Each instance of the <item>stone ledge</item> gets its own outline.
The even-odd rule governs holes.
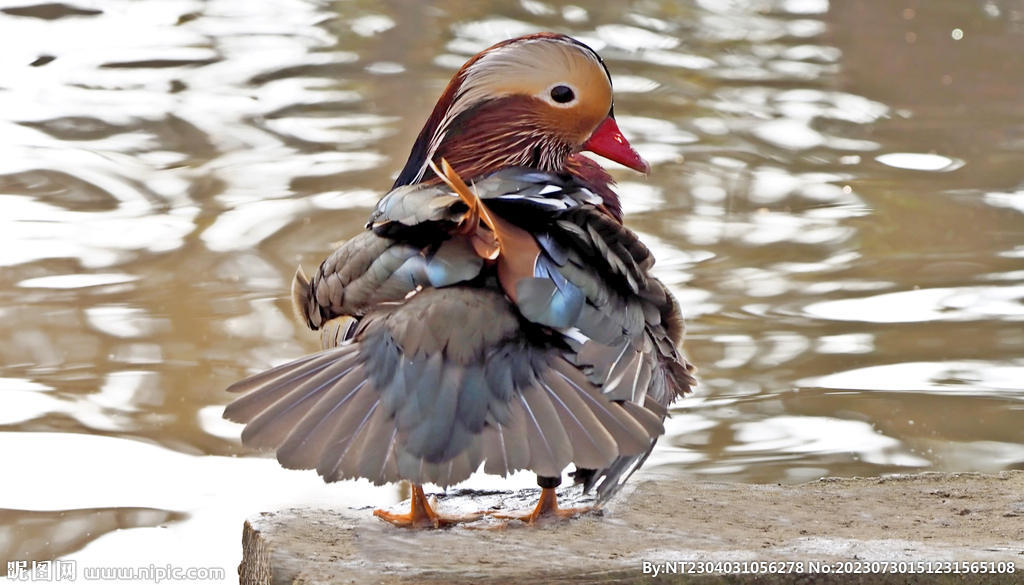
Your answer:
[[[503,530],[484,530],[461,527],[437,531],[411,531],[394,528],[372,517],[372,510],[297,508],[259,514],[246,521],[243,536],[243,560],[239,570],[241,584],[300,583],[501,583],[592,582],[613,583],[656,582],[701,583],[1018,583],[1024,579],[1024,471],[1008,471],[998,475],[930,473],[873,478],[825,479],[797,486],[714,483],[652,473],[638,473],[622,493],[601,512],[539,530],[513,523]],[[696,576],[673,574],[653,578],[642,573],[642,562],[683,561],[976,561],[1015,562],[1018,572],[1011,575],[860,575],[808,574]],[[447,496],[441,503],[441,510],[483,509],[503,499],[505,507],[526,507],[518,502],[536,493],[489,494]]]

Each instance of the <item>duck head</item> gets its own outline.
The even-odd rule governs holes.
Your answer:
[[[481,176],[511,166],[528,166],[547,171],[571,172],[601,190],[610,192],[611,179],[598,164],[578,153],[587,150],[646,174],[651,168],[630,145],[618,128],[614,118],[612,84],[607,68],[595,51],[570,37],[552,33],[541,33],[503,41],[477,55],[464,65],[448,85],[418,137],[405,167],[394,186],[417,183],[432,175],[427,171],[429,160],[446,159],[459,175],[467,178]]]

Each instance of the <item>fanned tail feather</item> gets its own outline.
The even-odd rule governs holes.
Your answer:
[[[278,459],[285,468],[315,469],[328,481],[364,477],[377,484],[403,479],[446,486],[463,481],[483,464],[485,472],[503,475],[525,468],[545,477],[558,476],[567,465],[607,467],[621,457],[636,456],[648,448],[663,428],[643,409],[636,410],[611,401],[555,349],[539,347],[523,342],[521,326],[503,294],[467,288],[432,290],[364,321],[354,337],[341,345],[275,368],[234,385],[232,391],[249,391],[226,409],[227,418],[248,424],[241,437],[247,446],[277,450]],[[468,310],[467,321],[481,327],[474,333],[458,322],[430,318],[431,310],[440,316]],[[443,351],[422,351],[437,346]]]

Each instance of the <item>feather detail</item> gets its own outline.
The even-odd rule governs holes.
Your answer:
[[[251,391],[227,408],[228,417],[248,424],[242,435],[245,446],[276,450],[279,462],[287,468],[315,468],[328,482],[362,476],[377,484],[402,479],[445,486],[462,481],[483,464],[485,471],[504,475],[524,468],[544,476],[558,476],[567,465],[605,467],[622,457],[636,455],[652,444],[650,415],[635,415],[606,397],[563,357],[564,349],[529,341],[545,334],[517,315],[506,296],[494,290],[464,287],[427,290],[364,319],[351,338],[340,345],[274,369],[237,384],[233,389]]]
[[[608,430],[602,425],[597,417],[576,390],[557,374],[547,378],[544,388],[548,391],[573,450],[573,459],[580,467],[601,468],[611,464],[618,453],[618,447],[614,438]]]
[[[526,435],[531,455],[529,468],[539,476],[552,477],[560,476],[562,471],[572,459],[572,447],[547,394],[536,388],[521,393],[518,398],[526,413]]]
[[[539,245],[530,234],[490,211],[477,193],[470,189],[447,161],[442,158],[440,170],[433,161],[429,161],[430,168],[464,201],[468,208],[462,227],[470,236],[478,254],[487,259],[497,261],[499,279],[506,293],[513,302],[517,302],[517,285],[524,279],[532,278],[535,271],[535,264],[540,253]],[[489,229],[484,229],[482,222]]]

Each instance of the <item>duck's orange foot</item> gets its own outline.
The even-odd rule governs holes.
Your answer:
[[[483,517],[483,513],[456,515],[448,515],[438,514],[429,503],[421,486],[413,484],[410,513],[404,514],[396,513],[379,509],[374,511],[374,516],[397,527],[416,529],[442,528],[454,525],[459,523],[472,522]]]
[[[536,507],[531,511],[500,511],[488,512],[489,515],[495,518],[522,521],[531,526],[541,526],[555,523],[575,518],[583,514],[593,511],[598,508],[593,506],[570,508],[559,508],[557,502],[557,496],[554,488],[542,488],[541,496]]]

